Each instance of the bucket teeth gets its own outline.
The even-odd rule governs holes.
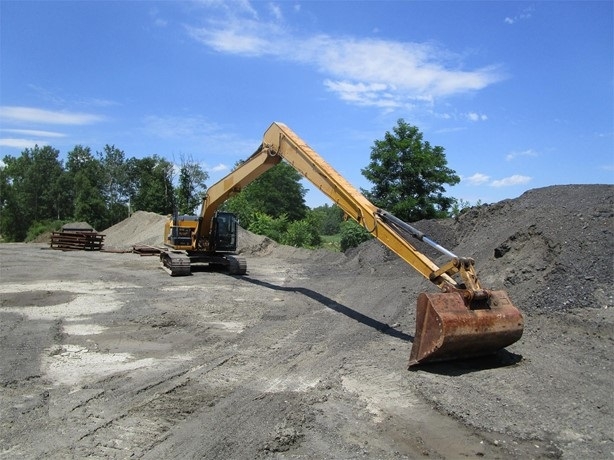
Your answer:
[[[467,306],[460,293],[421,293],[418,298],[416,317],[416,331],[409,361],[409,367],[428,362],[467,358],[491,354],[519,340],[522,335],[524,322],[521,312],[513,306],[505,291],[490,291],[488,302],[479,304],[479,308],[473,309]]]

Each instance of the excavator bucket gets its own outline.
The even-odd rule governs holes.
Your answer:
[[[467,305],[460,293],[422,293],[418,296],[416,319],[416,331],[410,356],[409,367],[428,362],[441,361],[467,358],[491,354],[519,340],[523,332],[523,317],[519,310],[513,306],[505,291],[490,291],[490,298]]]

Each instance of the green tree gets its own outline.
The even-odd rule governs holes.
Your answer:
[[[321,224],[320,219],[318,214],[310,210],[304,219],[290,222],[287,227],[286,232],[281,236],[281,243],[297,247],[314,248],[320,246],[322,242],[322,239],[319,233],[319,229]]]
[[[375,186],[369,191],[362,191],[376,206],[386,209],[401,219],[410,222],[422,219],[445,217],[454,202],[454,198],[444,196],[445,191],[444,184],[453,185],[460,181],[454,170],[448,168],[443,146],[430,146],[429,141],[424,141],[422,133],[417,128],[406,123],[403,119],[399,119],[393,133],[387,132],[383,140],[376,140],[371,149],[371,160],[368,166],[362,170],[362,174]]]
[[[59,151],[49,146],[40,147],[36,146],[32,149],[27,149],[23,152],[22,157],[28,157],[28,166],[25,172],[24,191],[26,195],[27,203],[31,208],[33,220],[53,219],[54,218],[60,219],[67,216],[61,214],[63,196],[59,182],[64,171],[62,164],[59,160]]]
[[[306,190],[300,182],[302,176],[291,166],[283,161],[257,178],[236,196],[229,199],[224,208],[233,212],[240,210],[242,214],[241,218],[243,223],[247,220],[251,220],[253,213],[262,213],[275,218],[283,215],[291,222],[303,219],[307,214],[308,207],[306,206],[304,198]]]
[[[283,236],[286,232],[288,227],[288,222],[286,216],[284,215],[274,218],[266,214],[258,212],[255,212],[251,220],[248,230],[257,234],[266,236],[278,242],[282,241]]]
[[[322,235],[334,235],[339,233],[341,224],[343,222],[344,212],[340,207],[334,204],[330,206],[326,203],[325,205],[317,207],[312,210],[317,215],[320,222],[319,233]]]
[[[246,194],[240,193],[227,200],[221,208],[226,211],[234,213],[237,217],[241,226],[246,229],[250,229],[252,223],[254,222],[256,214],[258,213],[256,205],[254,203],[250,202]]]
[[[103,192],[104,185],[103,180],[102,164],[91,152],[91,148],[77,145],[67,154],[66,169],[73,206],[73,215],[75,220],[87,222],[96,229],[103,230],[108,222],[108,213]]]
[[[176,189],[176,200],[179,214],[194,214],[197,207],[201,204],[206,188],[205,183],[209,176],[198,163],[194,162],[191,158],[182,158],[179,176],[179,183]]]
[[[63,179],[64,171],[61,161],[58,159],[59,151],[49,146],[40,147],[37,145],[33,148],[26,148],[18,158],[7,156],[3,159],[2,177],[1,181],[3,195],[0,199],[1,206],[0,232],[7,240],[20,241],[26,238],[28,228],[35,222],[53,219],[63,219],[67,217],[67,201],[69,197],[65,190]]]
[[[107,226],[112,225],[128,217],[128,204],[130,185],[128,174],[128,167],[125,157],[125,153],[113,145],[106,144],[103,152],[97,152],[102,166],[103,191],[107,209]]]
[[[17,170],[20,166],[16,158],[7,155],[3,159],[3,164],[0,170],[0,235],[4,241],[19,241],[25,238],[29,224],[29,219],[25,214],[26,209],[20,206],[20,201],[18,187],[18,183],[19,179],[22,175]]]
[[[172,178],[173,165],[163,158],[153,154],[153,156],[140,159],[132,158],[127,161],[127,175],[130,186],[130,201],[132,209],[146,211],[155,212],[161,214],[169,214],[173,213],[175,205],[174,189],[172,183]]]
[[[358,246],[359,244],[372,238],[371,234],[362,226],[353,220],[346,220],[341,225],[341,234],[340,245],[341,251],[345,251],[350,248]]]

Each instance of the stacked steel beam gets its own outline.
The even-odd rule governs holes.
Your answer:
[[[79,250],[100,251],[103,246],[104,235],[96,232],[86,232],[64,231],[52,233],[50,245],[52,249],[69,250]]]

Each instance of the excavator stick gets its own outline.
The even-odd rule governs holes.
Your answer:
[[[488,298],[478,301],[467,302],[459,292],[437,293],[421,293],[418,298],[416,316],[416,331],[409,361],[409,368],[423,363],[468,358],[491,354],[519,340],[522,335],[524,322],[522,314],[511,302],[505,291],[488,291]]]

